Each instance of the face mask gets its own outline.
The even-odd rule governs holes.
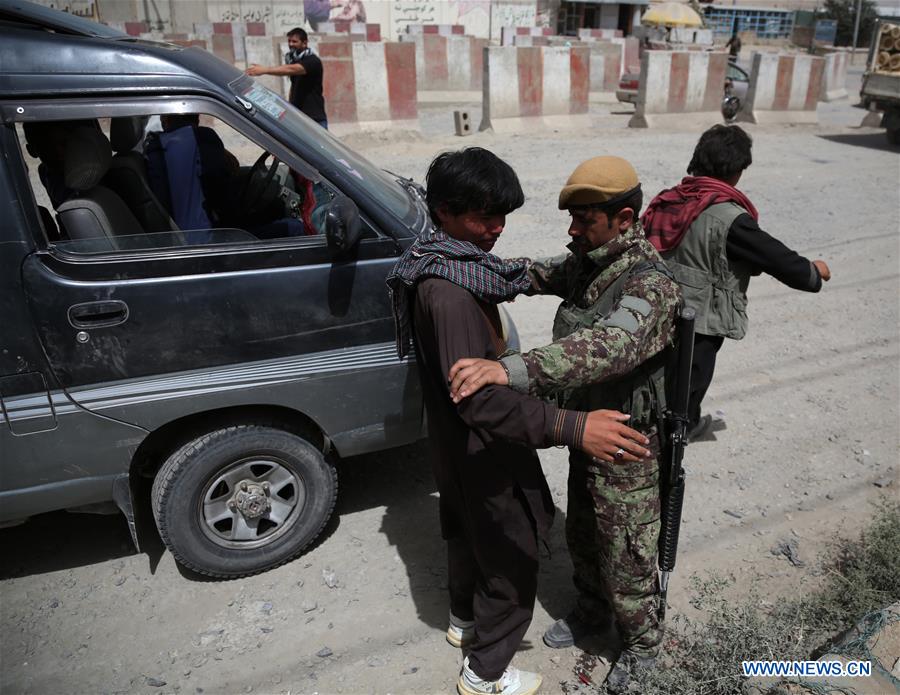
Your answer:
[[[298,63],[301,59],[310,53],[310,48],[304,49],[292,49],[288,51],[285,55],[285,63],[290,64],[294,64]]]

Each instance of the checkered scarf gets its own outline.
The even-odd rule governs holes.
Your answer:
[[[526,274],[527,264],[525,259],[515,259],[505,260],[482,250],[472,243],[455,239],[438,229],[430,229],[419,236],[400,258],[386,280],[390,293],[395,323],[398,357],[403,358],[408,354],[411,342],[411,300],[417,281],[429,277],[443,278],[467,290],[483,301],[494,303],[510,300],[530,287],[531,283]]]

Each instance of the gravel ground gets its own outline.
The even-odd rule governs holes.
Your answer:
[[[451,691],[461,658],[444,640],[447,611],[444,553],[425,444],[342,462],[338,511],[317,545],[296,561],[258,577],[213,583],[181,571],[159,545],[135,555],[120,517],[46,515],[0,533],[4,561],[0,584],[2,630],[0,688],[4,693],[178,692],[183,693],[426,693]],[[685,591],[689,574],[716,569],[734,574],[741,588],[754,584],[771,596],[788,596],[815,585],[816,553],[836,536],[856,534],[880,495],[898,496],[899,313],[900,156],[887,146],[882,130],[855,128],[863,115],[846,100],[819,107],[820,126],[747,127],[755,140],[754,161],[740,185],[761,211],[761,226],[806,255],[827,260],[835,277],[818,296],[795,292],[764,276],[750,283],[750,335],[724,347],[706,405],[724,420],[712,436],[691,446],[686,456],[689,479],[680,559],[669,593],[676,612],[688,610]],[[478,107],[470,103],[430,105],[422,109],[423,136],[390,135],[348,138],[380,166],[421,179],[433,154],[444,149],[476,144],[490,148],[516,167],[528,199],[523,209],[513,214],[495,251],[503,256],[558,254],[566,241],[566,216],[554,208],[559,188],[574,166],[587,157],[609,152],[632,161],[649,195],[681,178],[702,125],[686,118],[682,129],[627,130],[628,109],[603,101],[592,104],[593,127],[588,131],[452,137],[452,109]],[[570,692],[578,650],[550,651],[539,641],[542,630],[568,609],[573,593],[564,539],[566,455],[556,448],[541,455],[559,510],[548,557],[543,560],[535,618],[515,664],[544,673],[544,692]],[[509,305],[526,349],[547,342],[556,301],[533,297]],[[805,567],[797,567],[769,551],[783,539],[793,539]],[[851,72],[849,87],[854,95],[859,73]]]

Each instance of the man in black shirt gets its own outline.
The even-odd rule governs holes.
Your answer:
[[[328,127],[323,94],[323,67],[320,58],[312,52],[308,45],[308,36],[305,30],[296,27],[287,33],[289,50],[285,55],[285,66],[262,66],[252,63],[245,72],[251,76],[269,75],[290,77],[291,83],[289,101],[305,114],[324,128]]]
[[[750,136],[738,126],[715,125],[702,135],[695,149],[686,176],[680,184],[657,195],[641,218],[647,238],[660,253],[681,285],[686,305],[697,311],[689,409],[691,438],[701,437],[713,420],[708,414],[701,417],[700,404],[712,380],[717,353],[725,338],[742,339],[747,331],[747,288],[751,276],[766,273],[793,289],[817,293],[832,274],[825,260],[808,260],[761,229],[758,223],[759,214],[751,202],[736,186],[744,171],[752,162]]]

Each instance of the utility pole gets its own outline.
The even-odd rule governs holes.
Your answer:
[[[862,0],[857,0],[857,4],[856,15],[854,25],[852,45],[851,63],[855,62],[855,58],[857,45],[858,35],[860,23],[862,7]]]

